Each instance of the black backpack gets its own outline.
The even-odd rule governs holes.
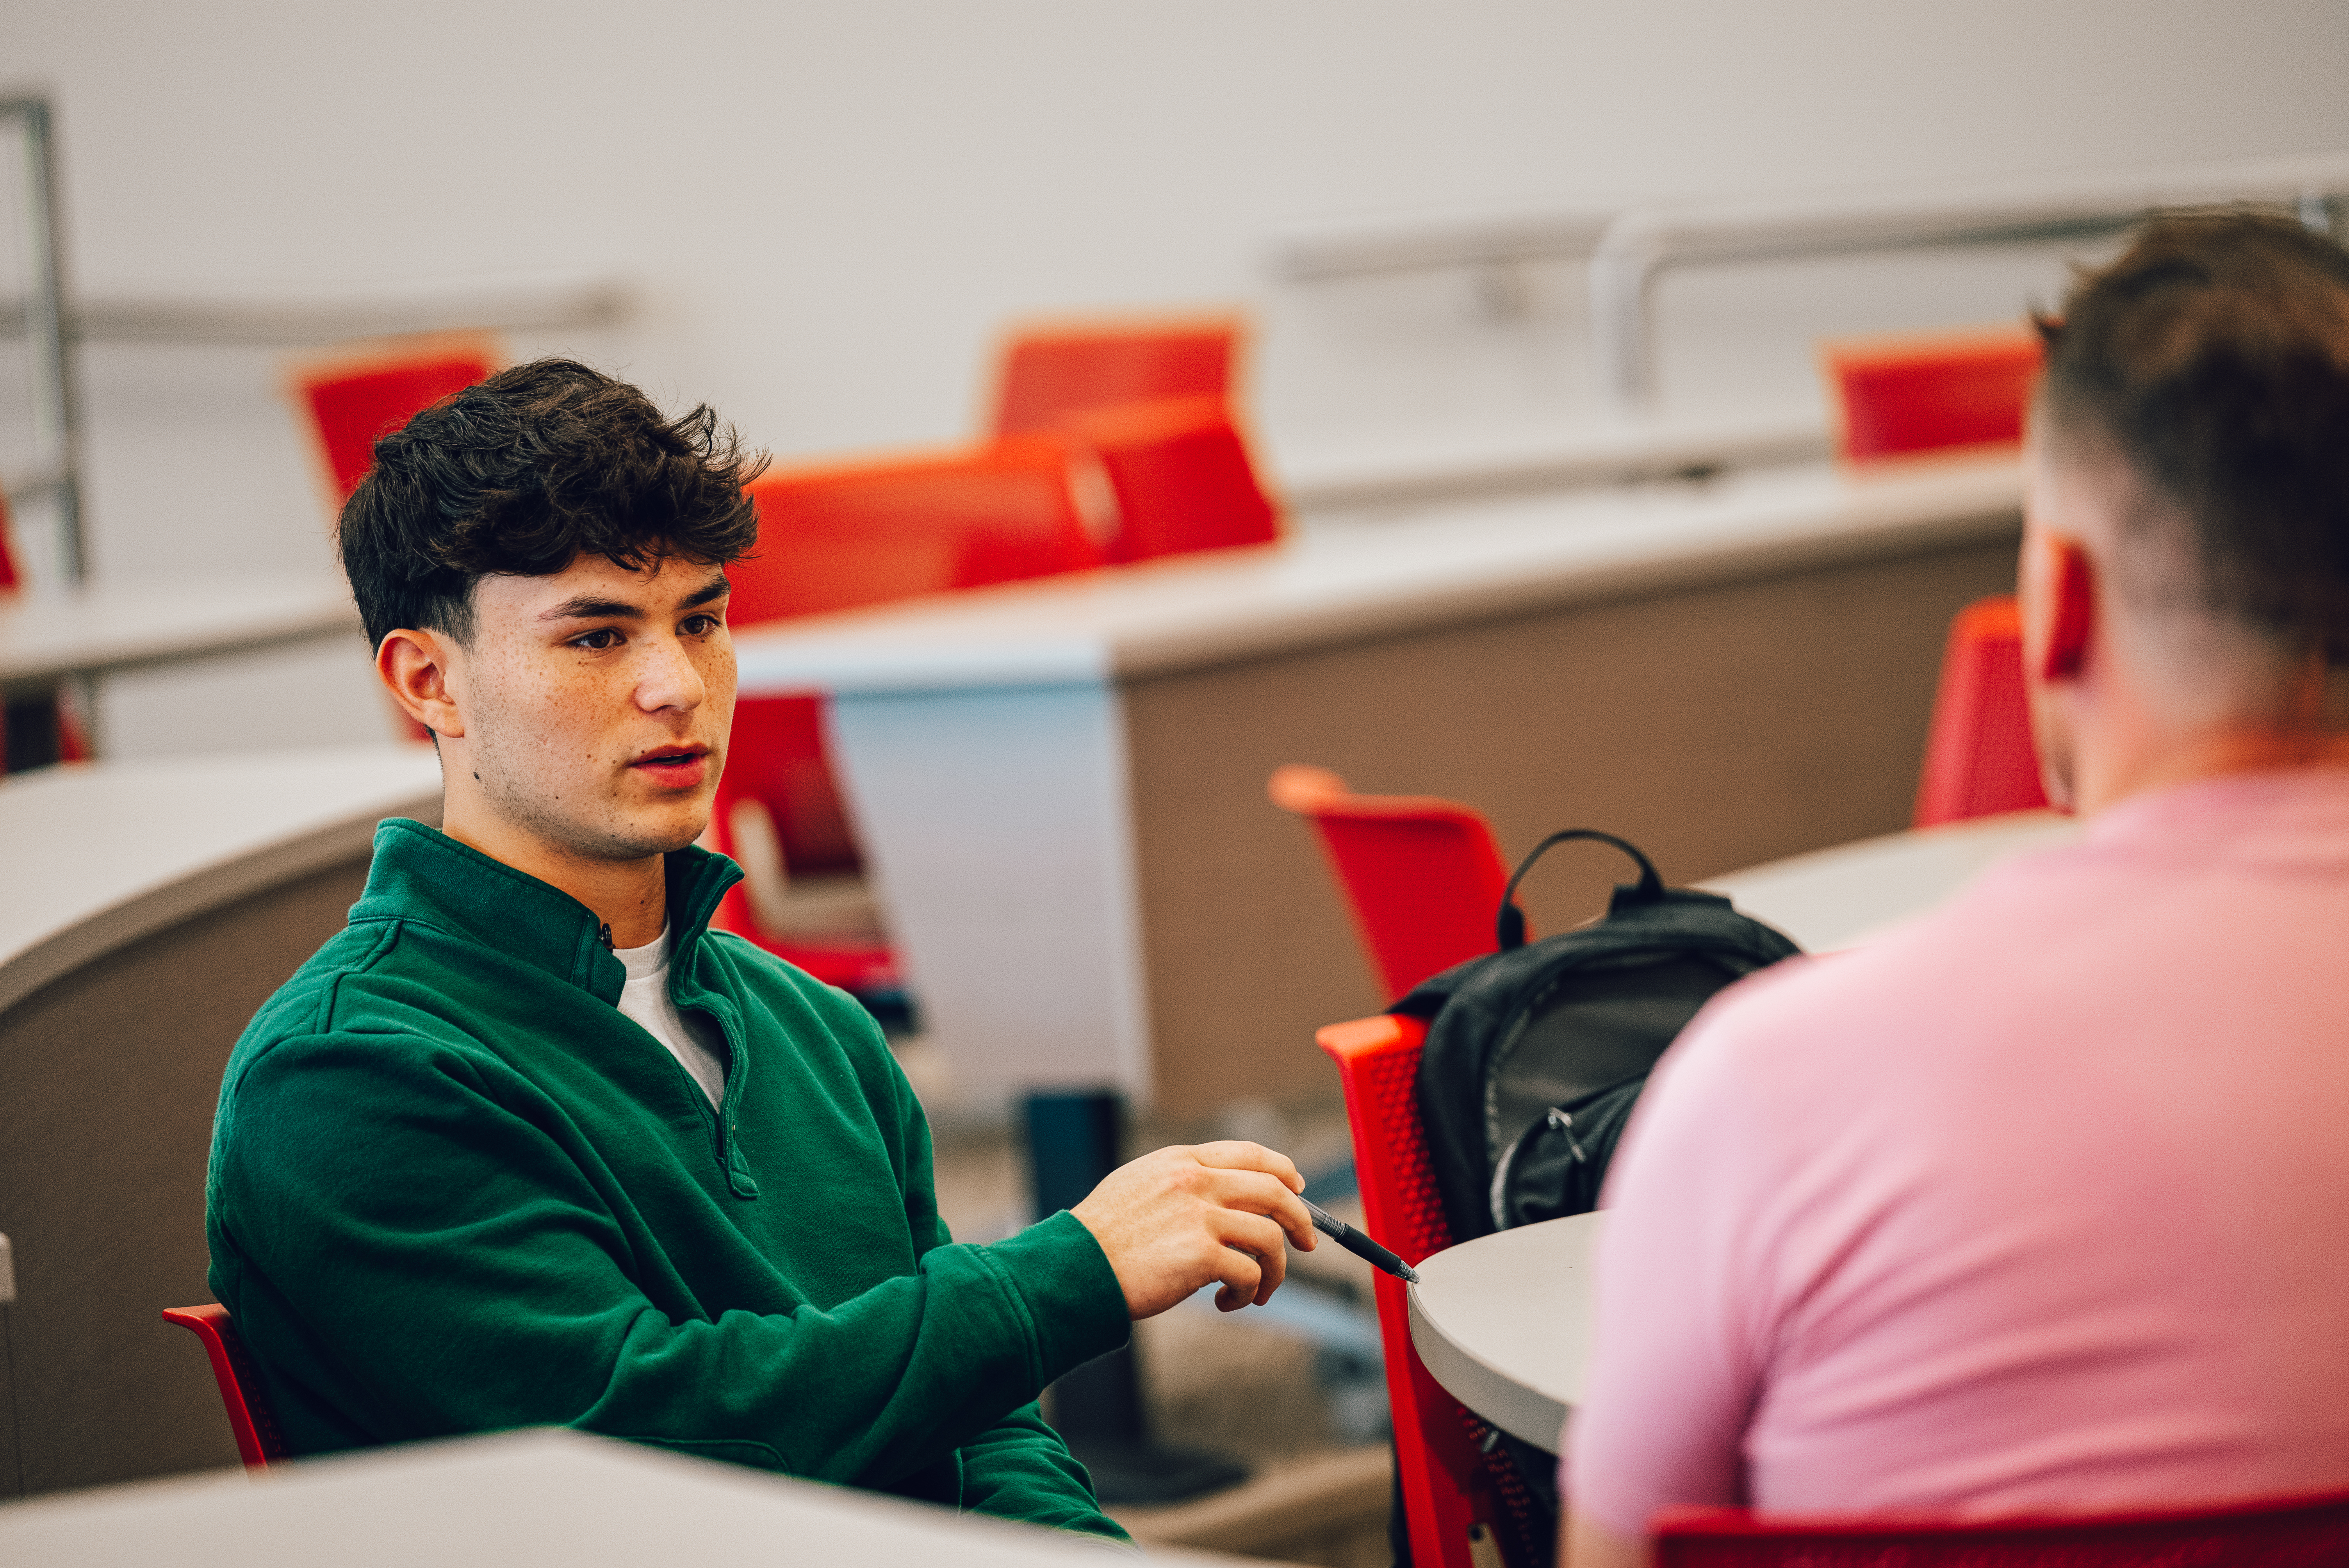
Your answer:
[[[1423,983],[1390,1010],[1431,1020],[1417,1083],[1430,1159],[1454,1243],[1519,1225],[1593,1209],[1615,1144],[1654,1062],[1703,1004],[1733,981],[1801,951],[1784,934],[1738,913],[1724,896],[1665,886],[1648,857],[1626,841],[1594,830],[1578,829],[1552,834],[1526,857],[1509,881],[1496,920],[1498,951],[1455,965]],[[1588,839],[1613,844],[1639,862],[1640,881],[1617,887],[1604,918],[1527,945],[1516,887],[1547,850],[1558,842]]]
[[[1744,915],[1722,896],[1665,886],[1650,860],[1629,841],[1591,829],[1554,832],[1524,859],[1509,880],[1496,918],[1497,952],[1463,962],[1421,984],[1389,1011],[1431,1020],[1416,1084],[1428,1151],[1454,1243],[1594,1209],[1612,1150],[1654,1063],[1703,1004],[1735,979],[1801,951],[1782,933]],[[1639,862],[1640,881],[1617,888],[1602,919],[1528,945],[1516,887],[1547,849],[1562,841],[1588,839],[1612,844]],[[1480,1444],[1500,1496],[1510,1561],[1539,1567],[1551,1563],[1557,1533],[1556,1458],[1495,1428]],[[1391,1529],[1399,1563],[1409,1563],[1398,1491]]]

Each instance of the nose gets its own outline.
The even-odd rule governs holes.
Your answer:
[[[688,714],[702,705],[707,696],[707,686],[698,664],[683,640],[673,634],[650,639],[640,672],[636,697],[641,708],[650,713],[674,709]]]

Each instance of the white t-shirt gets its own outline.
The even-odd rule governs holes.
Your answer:
[[[667,1047],[703,1089],[714,1107],[722,1100],[725,1074],[722,1048],[706,1020],[683,1016],[670,995],[668,983],[669,931],[667,923],[654,943],[633,948],[612,950],[626,967],[627,978],[616,1005],[619,1011],[649,1032]]]

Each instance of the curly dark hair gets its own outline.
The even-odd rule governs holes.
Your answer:
[[[546,358],[512,367],[429,407],[374,444],[375,465],[342,509],[336,532],[342,561],[372,646],[401,626],[440,631],[467,644],[474,634],[471,589],[482,575],[557,573],[582,554],[600,556],[631,571],[667,555],[721,565],[747,554],[758,537],[757,516],[742,488],[767,466],[705,404],[670,420],[639,390],[570,359]]]
[[[2059,322],[2041,321],[2049,353],[2041,397],[2042,422],[2057,447],[2101,450],[2123,460],[2156,502],[2126,525],[2135,531],[2184,525],[2183,552],[2148,551],[2118,580],[2125,593],[2178,603],[2246,627],[2298,653],[2317,648],[2332,665],[2349,664],[2349,254],[2330,239],[2286,218],[2240,210],[2172,215],[2149,223],[2118,261],[2079,280]],[[2174,554],[2190,565],[2181,573],[2142,564]]]

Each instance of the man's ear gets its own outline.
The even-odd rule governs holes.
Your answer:
[[[465,732],[463,722],[450,690],[450,648],[447,638],[431,631],[404,628],[388,632],[378,647],[375,664],[379,676],[405,713],[443,738],[461,738]]]
[[[2079,542],[2056,536],[2046,542],[2052,621],[2038,675],[2044,682],[2076,679],[2085,668],[2095,629],[2096,612],[2094,564]]]

